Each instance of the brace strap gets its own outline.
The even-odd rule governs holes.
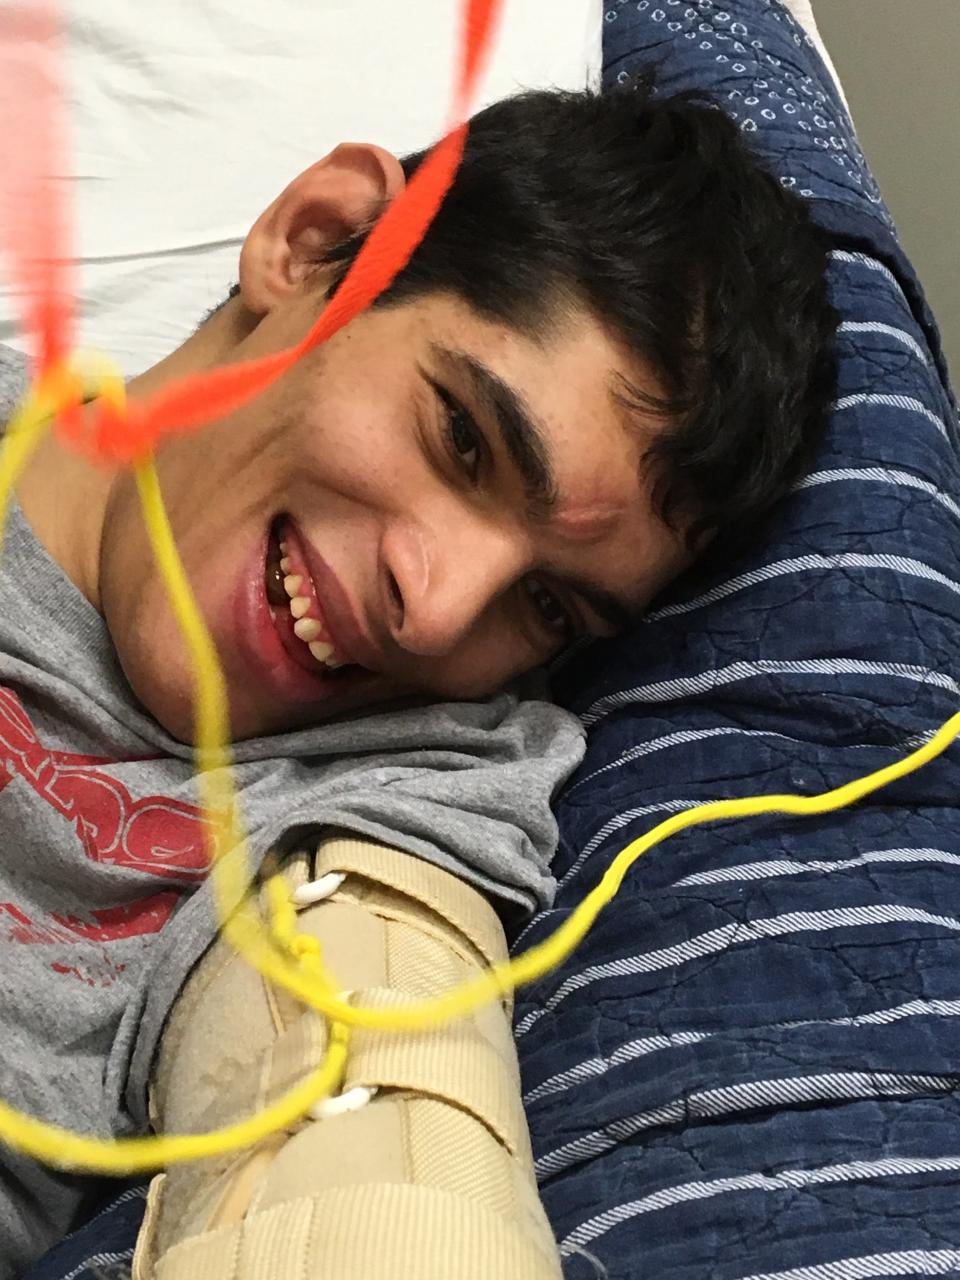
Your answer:
[[[156,1268],[156,1280],[279,1280],[290,1276],[321,1280],[396,1280],[400,1277],[422,1280],[481,1280],[507,1276],[511,1280],[558,1280],[559,1272],[520,1228],[511,1228],[491,1212],[458,1196],[431,1188],[405,1185],[366,1186],[334,1189],[319,1197],[290,1201],[258,1214],[236,1227],[217,1230],[174,1246]]]

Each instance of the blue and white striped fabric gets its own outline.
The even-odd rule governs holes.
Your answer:
[[[108,1202],[81,1228],[54,1247],[21,1280],[129,1280],[137,1237],[145,1213],[147,1188],[145,1184],[126,1186],[118,1193],[115,1189]]]
[[[645,854],[576,956],[518,998],[516,1029],[541,1189],[572,1280],[604,1274],[614,1280],[818,1280],[960,1273],[960,748],[852,811],[812,820],[764,819],[694,829]],[[622,845],[669,814],[709,799],[763,792],[818,792],[887,764],[921,742],[957,709],[960,690],[960,466],[956,416],[933,324],[833,84],[807,37],[777,0],[610,0],[606,14],[606,81],[624,80],[645,59],[661,61],[663,90],[710,88],[785,184],[801,193],[833,237],[829,282],[840,313],[840,388],[829,435],[814,469],[779,510],[763,545],[710,580],[678,586],[631,636],[588,655],[566,683],[570,701],[591,731],[586,761],[561,800],[560,898],[523,933],[520,949],[546,935],[594,885]]]

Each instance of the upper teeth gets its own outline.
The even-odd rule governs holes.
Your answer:
[[[334,658],[334,649],[332,645],[319,639],[322,628],[318,620],[307,615],[312,603],[310,597],[298,594],[303,583],[303,576],[289,572],[293,566],[289,558],[285,555],[280,562],[280,567],[285,575],[283,582],[284,588],[290,600],[289,608],[294,620],[294,633],[305,643],[316,660],[331,669],[336,669],[346,664]],[[281,544],[282,550],[286,551],[286,546]]]
[[[301,617],[294,623],[294,632],[300,639],[307,643],[317,640],[321,633],[322,628],[320,624],[316,619],[309,617]]]

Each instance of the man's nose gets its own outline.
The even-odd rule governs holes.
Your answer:
[[[523,572],[527,551],[519,534],[476,517],[462,516],[431,521],[395,522],[384,534],[381,545],[382,589],[392,637],[401,647],[414,654],[438,656],[451,652],[488,608]]]

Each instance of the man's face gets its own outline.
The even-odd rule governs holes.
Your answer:
[[[250,737],[308,725],[409,695],[460,700],[493,692],[512,676],[544,663],[578,636],[612,634],[620,612],[636,611],[687,562],[684,551],[653,512],[641,458],[651,436],[616,400],[617,377],[643,382],[643,371],[583,312],[560,321],[539,342],[479,317],[453,297],[434,295],[365,313],[242,409],[199,434],[172,441],[160,453],[161,480],[177,544],[226,671],[234,737]],[[192,678],[183,644],[151,557],[131,481],[124,476],[112,492],[103,533],[100,572],[101,603],[122,665],[137,696],[162,725],[182,740],[192,736]],[[283,348],[301,339],[317,313],[316,290],[303,290],[269,312],[234,350],[237,361]]]

